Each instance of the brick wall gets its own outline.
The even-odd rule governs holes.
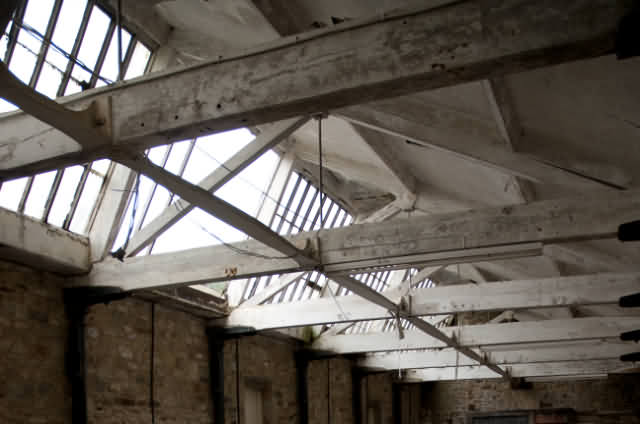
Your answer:
[[[151,364],[153,361],[153,394],[156,422],[169,424],[178,423],[211,423],[213,417],[209,381],[208,349],[204,321],[184,313],[135,299],[128,299],[104,305],[97,305],[92,307],[87,317],[87,385],[88,413],[90,422],[100,424],[151,423]],[[152,313],[155,329],[154,346],[152,359]]]
[[[295,359],[295,352],[300,346],[293,342],[267,336],[258,335],[225,342],[224,352],[225,404],[225,423],[230,424],[244,424],[245,392],[247,386],[262,389],[265,402],[265,414],[268,423],[296,423],[299,419],[297,384],[297,371]],[[332,423],[353,424],[351,370],[352,362],[346,359],[336,358],[332,359],[311,361],[308,368],[309,424],[323,424]]]
[[[86,379],[89,422],[97,424],[142,424],[151,422],[152,323],[155,331],[153,354],[153,392],[156,423],[213,423],[213,410],[209,380],[209,354],[205,330],[206,322],[190,315],[134,298],[91,307],[86,319]],[[36,423],[65,424],[71,421],[71,394],[65,371],[65,356],[68,326],[63,300],[64,279],[25,267],[0,261],[0,422],[10,424]],[[300,346],[290,341],[266,336],[255,336],[228,341],[224,344],[225,414],[227,423],[242,424],[243,388],[247,384],[264,388],[268,393],[268,422],[273,424],[282,422],[293,423],[298,421],[298,407],[295,353]],[[309,370],[309,416],[312,423],[353,423],[351,369],[351,360],[335,358],[311,362]],[[378,391],[378,382],[370,386]]]
[[[62,280],[52,275],[16,265],[0,261],[0,422],[7,424],[43,423],[52,424],[65,424],[69,422],[71,406],[70,388],[67,383],[64,367],[67,331],[67,322],[63,305],[62,290]]]
[[[596,380],[534,383],[530,390],[512,390],[507,383],[497,380],[477,380],[454,382],[443,382],[415,385],[412,390],[420,392],[420,404],[412,406],[420,408],[420,422],[426,424],[464,424],[468,412],[490,412],[516,410],[570,408],[576,410],[578,422],[611,423],[639,423],[640,419],[629,413],[640,405],[640,376],[612,376],[608,379]]]

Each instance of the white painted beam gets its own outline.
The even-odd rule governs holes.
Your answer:
[[[493,78],[482,82],[482,83],[491,111],[501,136],[508,151],[516,152],[521,141],[522,128],[516,114],[510,94],[503,79],[501,78]],[[512,176],[512,182],[514,183],[519,203],[527,203],[535,200],[535,193],[530,182],[516,176]]]
[[[77,235],[5,209],[0,208],[0,258],[7,260],[25,264],[35,268],[67,275],[79,274],[88,272],[91,267],[89,259],[89,243],[87,238]]]
[[[296,155],[291,147],[281,158],[275,171],[263,203],[257,215],[258,220],[268,225],[271,225],[278,207],[282,200],[289,179],[293,171],[294,165],[296,161]]]
[[[128,168],[122,165],[114,163],[107,178],[107,185],[104,192],[104,196],[99,200],[96,206],[96,215],[89,230],[89,238],[91,245],[91,262],[97,262],[103,260],[108,254],[116,239],[121,226],[136,175]]]
[[[349,272],[383,266],[405,267],[412,264],[440,265],[498,259],[508,257],[540,254],[540,250],[526,243],[548,243],[616,237],[618,225],[636,219],[640,206],[640,191],[632,190],[597,196],[587,196],[531,203],[527,205],[416,217],[383,223],[352,225],[348,227],[299,234],[285,239],[295,244],[304,245],[307,240],[319,240],[321,260],[328,272]],[[300,271],[301,267],[291,259],[264,260],[234,253],[224,246],[214,246],[140,258],[130,258],[124,264],[117,261],[106,261],[95,266],[92,273],[83,283],[94,285],[117,285],[127,290],[163,286],[196,284],[205,281],[220,281],[230,279],[225,270],[232,267],[237,271],[235,278]],[[267,249],[260,243],[251,241],[237,244],[242,249],[274,256],[278,255],[276,251]]]
[[[498,311],[510,309],[550,308],[562,306],[617,304],[619,297],[636,292],[640,286],[640,273],[628,274],[600,274],[542,279],[448,286],[443,286],[413,290],[402,313],[415,317],[426,315],[432,315],[479,311]],[[226,318],[219,323],[229,327],[251,327],[260,330],[366,320],[386,319],[399,301],[401,293],[389,293],[384,301],[378,301],[379,294],[370,299],[379,305],[373,304],[355,295],[342,296],[335,299],[312,299],[307,301],[246,307],[236,309]],[[345,285],[339,277],[331,276],[336,282]],[[335,302],[340,303],[340,309],[336,308]]]
[[[307,272],[296,272],[294,273],[281,275],[278,280],[272,283],[267,287],[258,293],[243,302],[239,308],[240,309],[246,308],[252,306],[257,306],[265,303],[286,289],[292,284],[300,280]]]
[[[94,101],[85,109],[77,111],[68,108],[37,92],[21,81],[10,71],[5,63],[0,62],[0,96],[19,107],[23,111],[59,130],[79,144],[84,149],[99,149],[110,143],[111,106],[108,98],[101,98]],[[3,148],[10,152],[14,147],[15,141],[13,143],[3,144]]]
[[[551,320],[466,326],[441,328],[445,334],[454,335],[461,346],[487,348],[491,346],[586,340],[595,340],[607,338],[618,339],[621,332],[630,331],[637,328],[640,323],[640,317],[623,317],[599,318],[577,318],[565,320]],[[405,339],[399,340],[397,334],[392,332],[340,335],[319,338],[312,345],[313,349],[341,354],[441,348],[446,347],[443,343],[414,330],[405,331]]]
[[[299,117],[277,122],[259,134],[255,139],[240,150],[224,163],[199,182],[198,186],[209,192],[214,192],[236,176],[263,154],[291,135],[307,121],[309,117]],[[182,198],[168,207],[154,219],[133,235],[129,243],[127,255],[134,256],[174,224],[193,210],[195,206]]]
[[[578,361],[525,364],[515,364],[507,368],[511,377],[519,378],[534,377],[556,377],[560,379],[564,377],[585,375],[586,376],[601,375],[615,372],[625,364],[617,360],[592,360],[590,361]],[[409,383],[416,382],[479,379],[501,378],[500,376],[483,367],[471,366],[467,367],[431,368],[416,370],[408,370],[402,381]]]
[[[594,190],[599,191],[611,190],[611,186],[604,184],[597,180],[587,178],[535,159],[526,155],[514,152],[504,147],[496,146],[486,142],[476,142],[470,136],[466,139],[458,137],[450,137],[445,140],[426,137],[429,129],[421,123],[377,106],[359,106],[341,110],[335,113],[339,116],[353,123],[384,132],[397,137],[402,140],[409,139],[415,143],[454,154],[466,160],[470,160],[479,164],[492,167],[509,175],[524,178],[533,182],[551,184],[570,187],[574,189]]]
[[[261,243],[278,251],[282,255],[290,257],[300,264],[305,263],[311,266],[313,263],[302,250],[291,243],[254,218],[217,197],[200,187],[190,183],[154,164],[143,155],[135,155],[128,152],[122,152],[113,158],[113,159],[145,175],[187,201],[202,209],[224,222],[238,229]]]
[[[74,102],[86,102],[100,98],[109,98],[113,106],[113,140],[115,144],[141,148],[193,137],[197,135],[279,120],[305,113],[313,113],[414,92],[605,54],[612,51],[619,20],[630,10],[634,2],[630,0],[567,0],[562,2],[533,0],[481,0],[472,2],[458,2],[438,8],[408,10],[342,24],[285,38],[232,57],[221,58],[182,69],[150,75],[116,86],[83,93]],[[90,148],[81,154],[38,163],[0,161],[1,178],[9,178],[90,160],[105,152]],[[21,150],[38,150],[37,156],[54,159],[48,146],[39,146],[23,137],[10,141],[3,137],[0,141],[0,157],[22,145]],[[211,83],[213,74],[217,83]]]
[[[361,127],[354,127],[355,130],[363,141],[380,160],[396,180],[398,186],[402,187],[402,192],[395,193],[396,197],[394,204],[400,210],[408,210],[413,208],[416,200],[416,194],[417,182],[414,174],[413,176],[404,162],[398,157],[396,152],[389,146],[385,142],[384,135],[376,131]],[[394,190],[390,190],[385,186],[380,186],[381,189],[393,192]],[[375,219],[380,221],[384,220],[388,217],[383,216]],[[372,219],[368,222],[374,222]]]
[[[535,345],[519,350],[493,351],[488,354],[490,360],[499,365],[505,365],[523,363],[558,362],[598,360],[607,359],[618,359],[621,355],[634,352],[639,349],[633,344],[614,340],[610,341],[591,341],[569,346],[549,347],[545,346],[537,347]],[[477,365],[472,361],[458,354],[452,349],[439,349],[436,350],[411,351],[369,354],[357,361],[357,365],[364,368],[379,370],[387,370],[449,367]]]

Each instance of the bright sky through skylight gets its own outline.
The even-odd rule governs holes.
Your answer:
[[[77,47],[77,60],[91,69],[99,69],[98,73],[92,73],[78,64],[70,65],[69,59],[58,50],[50,47],[44,50],[45,63],[38,77],[33,73],[42,47],[42,40],[24,28],[20,29],[17,43],[9,61],[10,70],[26,84],[33,83],[38,91],[50,97],[73,94],[82,90],[80,83],[101,86],[118,78],[117,38],[114,19],[98,7],[92,7],[86,28]],[[42,174],[32,179],[23,178],[3,184],[0,190],[0,206],[23,213],[79,233],[86,231],[90,216],[103,184],[110,162],[105,160],[93,163],[90,169],[82,166],[68,167],[62,175],[55,171]],[[254,138],[250,131],[243,129],[198,139],[195,143],[189,140],[151,149],[149,155],[151,161],[178,175],[184,169],[184,178],[196,184]],[[246,239],[244,234],[228,226],[197,208],[169,231],[158,239],[152,252],[164,252],[220,243],[216,237],[228,242]],[[276,153],[268,152],[222,188],[216,194],[233,205],[254,216],[259,210],[278,159]],[[87,5],[86,0],[64,0],[50,40],[68,55],[74,50]],[[140,182],[134,232],[157,217],[176,198],[162,187],[142,175]],[[22,23],[44,36],[56,4],[55,0],[29,0]],[[151,53],[138,41],[133,48],[125,78],[135,77],[143,73]],[[130,204],[115,247],[124,243],[133,212],[134,205]],[[127,51],[133,38],[130,31],[123,29],[123,52]],[[0,54],[4,58],[8,49],[8,32],[2,39]],[[5,102],[0,107],[0,111],[15,110],[13,106]],[[55,185],[59,187],[51,204],[46,206]],[[70,71],[71,78],[62,87],[64,71]],[[73,220],[69,221],[69,205],[72,205]],[[76,194],[81,185],[81,196]],[[105,58],[101,64],[101,53]]]

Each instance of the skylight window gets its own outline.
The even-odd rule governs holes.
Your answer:
[[[117,33],[115,19],[98,6],[95,0],[28,0],[22,4],[0,40],[0,55],[13,73],[24,82],[46,96],[53,98],[113,82],[118,76]],[[32,177],[8,181],[0,185],[0,206],[78,233],[85,233],[89,224],[111,163],[107,159],[82,166],[73,166],[62,170],[49,172]],[[123,70],[129,79],[144,74],[151,55],[151,50],[139,41],[135,35],[123,27]],[[0,99],[0,113],[16,110],[15,106]]]

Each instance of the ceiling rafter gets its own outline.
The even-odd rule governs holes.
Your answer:
[[[72,143],[62,148],[49,142],[39,144],[42,138],[28,139],[29,125],[22,128],[21,147],[11,143],[4,148],[32,150],[32,155],[2,163],[2,178],[17,177],[107,156],[111,143],[138,149],[232,128],[283,119],[304,113],[311,113],[458,83],[573,60],[601,55],[611,50],[618,21],[630,9],[632,2],[599,0],[595,3],[578,0],[559,2],[485,0],[478,2],[455,3],[441,8],[403,11],[379,18],[350,21],[342,25],[285,38],[236,57],[224,58],[177,71],[154,74],[124,85],[82,93],[66,105],[78,108],[100,98],[108,98],[116,112],[110,118],[113,140],[101,140],[79,153]],[[403,44],[404,54],[398,55],[393,44],[385,41],[389,38],[415,41]],[[515,34],[503,22],[507,13],[517,20],[519,31]],[[376,63],[375,75],[341,71],[361,68]],[[243,85],[239,81],[252,81],[250,90],[240,95],[235,88]],[[423,43],[423,35],[438,32],[437,42]],[[212,73],[227,83],[207,84]],[[94,126],[90,119],[76,121],[89,129]],[[316,85],[316,75],[323,75],[328,84]],[[459,42],[455,51],[449,52],[451,37]],[[258,73],[280,76],[276,78],[261,77]],[[509,36],[501,37],[499,31],[508,31]],[[293,84],[291,69],[297,69]],[[274,92],[283,93],[274,101]],[[256,63],[271,64],[264,68]],[[348,49],[354,54],[343,54]]]
[[[219,323],[229,327],[251,327],[261,330],[342,322],[383,319],[389,318],[388,311],[397,312],[399,303],[406,306],[399,308],[403,318],[483,311],[500,311],[508,309],[530,309],[566,306],[617,304],[619,297],[632,292],[640,283],[640,273],[623,274],[593,274],[582,276],[561,277],[476,284],[446,285],[412,290],[409,294],[395,290],[383,292],[386,303],[376,301],[377,307],[353,295],[336,298],[341,310],[336,310],[333,299],[318,299],[282,304],[261,305],[234,309],[227,318]],[[333,275],[337,282],[342,282]]]
[[[619,333],[637,328],[639,317],[598,317],[596,318],[580,318],[494,324],[486,324],[452,327],[443,327],[442,331],[449,335],[455,335],[458,342],[463,346],[474,348],[480,346],[488,350],[501,345],[514,345],[531,346],[543,343],[569,342],[605,339],[619,340]],[[441,341],[428,337],[416,330],[406,330],[404,339],[398,340],[397,334],[386,332],[340,335],[317,339],[312,345],[313,349],[340,354],[347,354],[427,349],[437,349],[446,347]]]
[[[217,190],[245,169],[264,153],[286,139],[309,119],[308,117],[299,117],[277,122],[263,131],[252,141],[235,154],[223,164],[214,170],[197,185],[208,192],[213,192]],[[173,204],[164,209],[158,216],[133,235],[128,245],[127,256],[134,256],[147,246],[174,224],[194,209],[194,205],[183,199],[179,199]]]
[[[302,246],[309,240],[318,240],[322,247],[321,258],[325,270],[347,272],[380,267],[405,268],[412,265],[439,265],[496,260],[503,258],[541,255],[542,246],[537,243],[552,243],[594,239],[615,238],[619,224],[637,219],[637,211],[640,206],[640,191],[619,192],[615,191],[601,196],[580,196],[564,199],[541,201],[504,208],[489,208],[481,210],[416,217],[374,224],[361,224],[317,232],[305,232],[285,238],[291,242]],[[126,264],[111,259],[95,265],[91,274],[83,279],[82,284],[121,286],[127,290],[176,285],[188,285],[208,281],[222,281],[230,279],[224,270],[232,265],[237,271],[236,278],[293,272],[303,269],[292,259],[267,260],[242,256],[223,245],[129,259]],[[255,241],[235,243],[238,248],[273,256],[276,252]],[[378,242],[386,239],[384,246]]]

